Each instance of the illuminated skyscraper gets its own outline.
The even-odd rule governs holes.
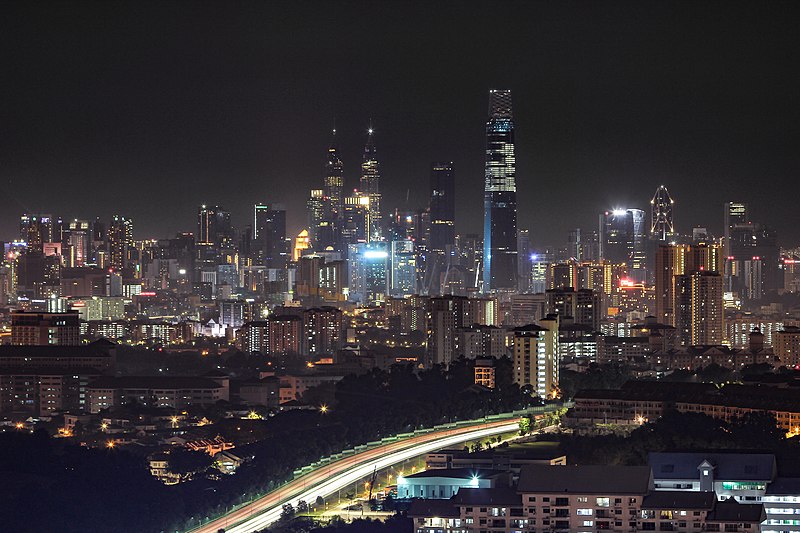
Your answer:
[[[337,146],[335,140],[336,130],[334,129],[331,143],[328,149],[327,159],[325,165],[324,190],[324,196],[330,199],[331,210],[334,217],[338,218],[342,216],[344,179],[343,174],[343,164],[338,154]]]
[[[344,202],[341,236],[345,246],[368,241],[367,229],[370,225],[370,198],[366,195],[357,192],[352,196],[345,197]]]
[[[674,234],[673,210],[674,202],[665,186],[661,185],[657,190],[651,202],[651,228],[650,232],[652,237],[660,241],[665,241]]]
[[[512,290],[516,288],[517,260],[517,211],[515,175],[516,171],[515,158],[514,129],[511,90],[491,90],[489,96],[489,118],[486,125],[487,144],[486,149],[484,220],[484,265],[483,269],[484,291],[501,290]]]
[[[113,215],[108,232],[109,256],[109,265],[113,270],[118,271],[124,268],[127,262],[128,251],[133,242],[133,223],[131,219],[118,215]],[[85,222],[87,232],[88,230],[88,222]]]
[[[453,162],[436,162],[431,164],[430,185],[430,237],[429,246],[430,250],[442,253],[455,244],[454,220],[455,216],[455,190]]]
[[[37,215],[33,215],[23,214],[20,219],[20,239],[28,244],[29,249],[41,250],[44,243],[52,242],[54,241],[52,216],[47,214]]]
[[[374,141],[374,129],[370,126],[363,156],[361,167],[362,171],[360,181],[360,192],[369,198],[369,222],[368,241],[381,240],[382,234],[381,202],[380,183],[380,166],[377,157],[377,152]]]
[[[65,255],[66,259],[66,264],[73,267],[84,266],[88,261],[90,248],[89,225],[88,221],[75,219],[68,224],[64,237],[67,243],[66,247],[62,246],[62,251]],[[112,233],[109,230],[109,238]]]
[[[198,219],[197,242],[203,244],[207,244],[219,246],[227,245],[233,239],[230,212],[225,211],[222,207],[201,205],[198,209]]]
[[[283,268],[287,262],[288,248],[286,241],[286,211],[264,204],[256,204],[254,210],[254,230],[253,235],[254,247],[259,256],[258,263],[269,268]]]
[[[739,202],[725,202],[724,207],[724,244],[725,248],[724,252],[726,257],[732,255],[731,250],[731,236],[734,226],[739,225],[746,225],[749,221],[749,217],[747,204]]]
[[[600,217],[600,234],[601,256],[615,264],[626,263],[630,271],[630,276],[639,281],[643,281],[646,258],[646,229],[645,212],[640,209],[616,209],[602,213]]]
[[[426,279],[425,286],[428,290],[428,294],[441,294],[441,279],[446,278],[450,265],[450,255],[455,244],[454,220],[455,214],[455,187],[453,166],[452,162],[434,162],[431,166],[429,196],[429,237],[425,251],[425,261],[420,266],[424,267]]]
[[[308,220],[311,245],[315,251],[323,251],[336,249],[336,242],[337,229],[339,226],[339,217],[334,213],[331,199],[325,195],[325,189],[312,189],[310,197],[307,202]]]

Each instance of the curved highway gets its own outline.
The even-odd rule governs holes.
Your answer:
[[[295,504],[300,500],[314,502],[318,496],[325,497],[370,475],[376,468],[380,470],[420,455],[463,442],[518,430],[520,417],[456,428],[437,431],[370,449],[339,460],[299,477],[276,490],[219,518],[192,530],[191,533],[216,533],[222,528],[228,533],[251,533],[266,528],[280,518],[283,503]]]

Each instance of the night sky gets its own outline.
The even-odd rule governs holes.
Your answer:
[[[800,73],[800,5],[796,2],[580,2],[576,3],[444,2],[319,2],[161,2],[1,3],[0,17],[0,240],[16,237],[21,212],[44,212],[88,219],[117,212],[134,217],[136,238],[167,237],[181,230],[194,231],[198,204],[219,204],[231,211],[237,228],[250,223],[254,201],[282,202],[289,211],[290,232],[305,225],[308,188],[321,186],[323,159],[335,118],[348,188],[356,187],[367,124],[372,117],[382,167],[384,206],[415,207],[425,204],[430,161],[454,160],[457,174],[457,232],[481,231],[484,137],[488,88],[512,88],[515,100],[520,228],[530,227],[534,244],[561,244],[572,227],[595,229],[598,212],[613,207],[647,207],[657,185],[666,184],[676,201],[676,224],[683,233],[698,224],[720,234],[724,200],[748,200],[753,218],[776,227],[782,245],[800,245]]]

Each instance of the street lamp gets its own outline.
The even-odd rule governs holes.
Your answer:
[[[323,404],[324,405],[321,405],[319,409],[322,414],[324,414],[328,412],[328,406]]]

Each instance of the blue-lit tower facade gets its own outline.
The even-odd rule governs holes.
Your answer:
[[[489,94],[489,115],[486,127],[486,157],[485,178],[483,292],[497,291],[510,291],[516,289],[517,259],[517,201],[516,197],[514,127],[511,94],[511,90],[491,90]]]

